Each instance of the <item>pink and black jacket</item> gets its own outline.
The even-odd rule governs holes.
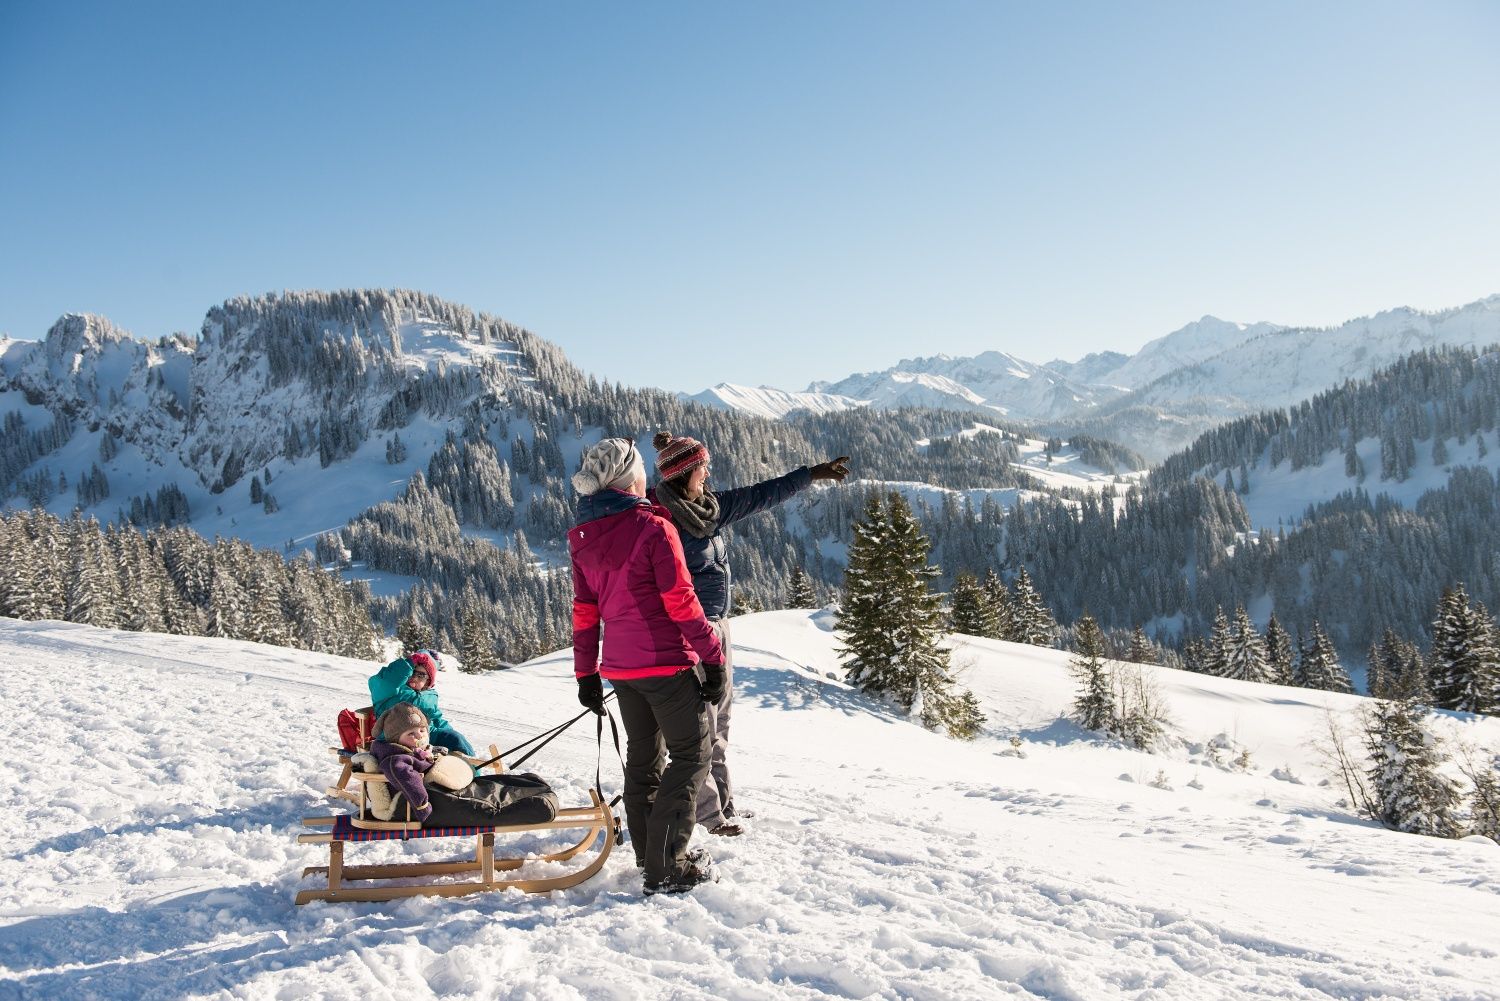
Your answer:
[[[723,656],[717,636],[705,617],[684,562],[681,541],[664,508],[624,492],[606,489],[579,499],[576,524],[568,536],[574,583],[574,660],[576,677],[599,673],[606,679],[622,680],[673,675],[701,662],[722,663]],[[605,624],[602,661],[600,657],[601,622]]]

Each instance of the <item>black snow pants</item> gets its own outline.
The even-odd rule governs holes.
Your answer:
[[[706,712],[695,671],[686,668],[673,676],[644,678],[628,681],[611,679],[627,735],[624,794],[627,825],[638,863],[643,865],[647,882],[659,882],[685,869],[684,857],[696,822],[695,803],[710,764],[711,743]]]

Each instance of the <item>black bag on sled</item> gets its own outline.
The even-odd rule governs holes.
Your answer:
[[[542,823],[555,819],[559,806],[556,794],[544,780],[532,773],[487,775],[478,775],[468,786],[457,790],[450,790],[435,786],[428,786],[429,801],[434,809],[423,827],[495,826]]]

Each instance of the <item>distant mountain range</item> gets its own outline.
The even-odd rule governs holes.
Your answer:
[[[1268,323],[1241,324],[1206,316],[1148,344],[1133,355],[1110,352],[1092,354],[1076,362],[1033,363],[1004,352],[989,351],[970,357],[939,355],[904,360],[884,371],[855,374],[834,382],[814,382],[803,393],[722,384],[689,397],[704,404],[778,418],[800,408],[821,412],[863,406],[882,408],[917,406],[966,411],[980,410],[1066,432],[1079,430],[1126,445],[1153,459],[1163,459],[1217,424],[1263,410],[1291,405],[1351,379],[1363,378],[1415,351],[1436,346],[1480,347],[1500,341],[1500,294],[1453,309],[1429,313],[1401,307],[1329,328],[1289,327]]]
[[[857,483],[818,488],[735,528],[735,586],[746,603],[776,604],[794,567],[808,571],[830,595],[841,578],[852,523],[870,497],[899,489],[923,520],[945,573],[1028,566],[1065,622],[1089,608],[1107,626],[1149,625],[1154,635],[1201,632],[1219,605],[1247,604],[1258,623],[1273,607],[1287,627],[1329,626],[1340,645],[1357,651],[1387,625],[1417,637],[1442,587],[1461,578],[1489,607],[1500,607],[1500,569],[1487,557],[1500,545],[1494,472],[1500,469],[1500,351],[1500,296],[1436,314],[1399,309],[1322,331],[1201,320],[1128,356],[1108,353],[1038,366],[995,351],[964,359],[934,357],[796,394],[740,390],[710,409],[659,390],[626,388],[581,370],[554,345],[515,325],[415,291],[353,290],[239,298],[210,309],[198,334],[136,340],[96,315],[66,314],[40,341],[0,340],[0,504],[140,524],[185,523],[200,533],[317,555],[370,581],[383,622],[414,614],[452,641],[463,607],[490,624],[507,661],[566,643],[570,609],[561,546],[575,504],[568,478],[585,446],[605,435],[631,435],[647,454],[656,429],[692,434],[712,443],[716,485],[752,483],[832,455],[854,455]],[[1165,461],[1147,477],[1142,459],[1116,443]],[[1246,547],[1249,538],[1279,540],[1267,549]]]

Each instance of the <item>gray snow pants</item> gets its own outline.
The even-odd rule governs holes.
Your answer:
[[[695,825],[694,805],[708,769],[710,749],[708,722],[697,677],[687,668],[671,676],[612,681],[627,736],[624,790],[626,820],[632,846],[649,882],[661,882],[685,868],[684,856]]]
[[[733,695],[733,660],[729,627],[725,619],[710,620],[720,641],[724,656],[725,681],[724,694],[717,703],[707,706],[708,721],[711,743],[711,755],[709,773],[703,784],[697,800],[696,821],[711,829],[727,822],[726,810],[733,811],[733,789],[726,762]]]

